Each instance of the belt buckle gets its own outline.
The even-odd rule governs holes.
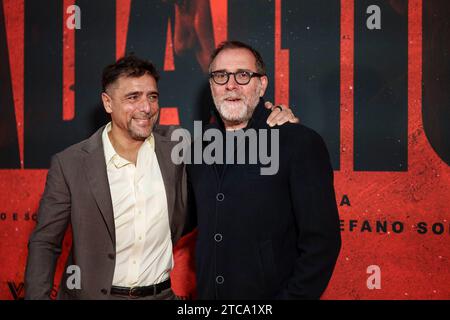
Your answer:
[[[139,287],[131,287],[129,291],[129,294],[127,294],[131,297],[139,297],[139,294],[138,296],[137,292],[139,289]]]

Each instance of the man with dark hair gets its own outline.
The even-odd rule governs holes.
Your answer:
[[[137,78],[145,74],[152,76],[157,83],[160,77],[158,72],[153,64],[147,61],[139,59],[133,55],[129,55],[120,59],[115,63],[105,67],[102,74],[102,91],[106,92],[108,86],[115,82],[120,76]]]
[[[224,150],[226,162],[205,163],[188,165],[188,179],[193,191],[198,233],[196,252],[197,291],[200,299],[319,299],[330,280],[341,246],[338,214],[333,183],[333,172],[325,143],[316,132],[299,124],[287,124],[280,127],[269,127],[265,120],[269,116],[262,99],[268,84],[261,55],[254,49],[243,43],[234,41],[221,44],[214,53],[210,65],[210,87],[216,108],[221,120],[204,129],[222,132],[227,145],[235,146]],[[252,138],[251,131],[266,134],[254,134],[253,143],[259,148],[274,151],[271,155],[278,158],[278,170],[273,174],[263,175],[264,161],[253,163],[246,158],[245,163],[237,163],[233,161],[241,150],[251,151],[251,138],[229,143],[239,133]],[[205,152],[211,149],[211,144],[206,142],[203,146]],[[264,139],[269,135],[275,139]]]
[[[101,128],[88,139],[76,144],[53,156],[38,214],[38,223],[30,238],[28,258],[25,279],[25,294],[27,299],[48,299],[53,285],[53,278],[57,260],[61,251],[61,243],[69,222],[72,227],[73,242],[66,268],[73,265],[77,267],[74,274],[64,272],[58,295],[59,299],[123,299],[132,298],[155,299],[170,299],[174,297],[171,287],[169,275],[173,265],[172,248],[181,235],[184,225],[186,195],[183,186],[185,179],[184,167],[170,163],[170,152],[173,144],[170,140],[171,127],[155,127],[159,112],[157,83],[159,76],[153,64],[133,56],[127,56],[104,69],[102,81],[103,88],[102,99],[104,108],[111,117],[111,122]],[[67,277],[79,276],[78,282]]]
[[[111,122],[101,128],[89,138],[53,156],[47,178],[46,187],[39,206],[37,225],[29,240],[29,252],[25,277],[25,299],[50,299],[56,264],[62,249],[63,238],[69,224],[72,228],[72,246],[57,297],[63,299],[174,299],[169,274],[173,266],[172,249],[182,234],[185,224],[187,196],[186,167],[172,163],[170,154],[175,143],[169,139],[174,127],[157,126],[159,111],[158,74],[153,64],[133,56],[126,56],[104,69],[102,82],[103,90],[101,97],[105,111],[111,116]],[[290,117],[291,113],[277,113],[272,120],[276,122]]]

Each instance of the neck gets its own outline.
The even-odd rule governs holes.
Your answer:
[[[225,130],[230,131],[238,130],[243,129],[247,126],[248,122],[249,121],[239,122],[239,123],[227,121],[223,120],[225,128]]]
[[[131,138],[127,135],[122,134],[121,130],[112,125],[111,131],[108,132],[109,138],[114,149],[121,157],[135,164],[136,164],[138,152],[144,141],[136,140]]]

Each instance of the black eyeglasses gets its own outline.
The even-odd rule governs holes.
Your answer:
[[[259,73],[243,70],[241,70],[236,72],[216,71],[211,72],[209,76],[210,76],[215,83],[219,85],[224,85],[229,81],[230,75],[233,75],[236,82],[240,85],[247,85],[253,77],[261,77],[265,75]]]

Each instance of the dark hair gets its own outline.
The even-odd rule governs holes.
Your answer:
[[[265,64],[260,53],[255,49],[249,45],[239,41],[225,41],[219,44],[219,45],[212,54],[211,57],[210,64],[210,68],[213,61],[220,52],[226,49],[246,49],[252,53],[255,58],[256,62],[256,64],[257,72],[264,75],[266,74],[266,71]]]
[[[150,62],[146,60],[141,59],[131,54],[123,57],[118,60],[113,64],[106,66],[103,71],[102,78],[102,89],[104,93],[108,86],[115,82],[118,78],[122,76],[129,77],[140,77],[146,74],[150,75],[154,78],[157,83],[159,79],[159,75],[154,65]]]

